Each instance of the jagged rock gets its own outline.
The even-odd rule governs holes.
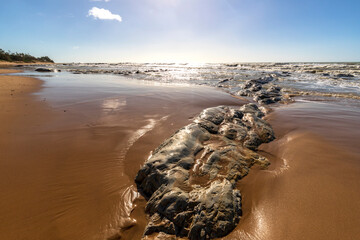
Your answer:
[[[261,104],[269,104],[277,102],[282,100],[282,96],[280,91],[281,89],[280,87],[272,86],[271,87],[265,90],[257,91],[259,92],[254,93],[254,100]]]
[[[240,110],[243,114],[245,113],[249,113],[256,116],[256,117],[261,118],[265,116],[264,111],[257,106],[256,104],[252,103],[244,105],[240,108]]]
[[[241,85],[242,89],[237,92],[236,95],[242,96],[253,97],[254,101],[255,101],[261,104],[269,104],[281,101],[282,99],[281,88],[273,85],[266,89],[263,88],[263,85],[267,84],[275,80],[276,79],[272,76],[269,76],[261,78],[246,81],[245,84]]]
[[[194,239],[210,239],[224,236],[234,229],[241,217],[241,194],[236,188],[236,183],[248,174],[252,165],[257,164],[263,167],[269,166],[269,161],[254,151],[259,145],[274,140],[273,128],[261,118],[265,115],[256,104],[247,104],[238,109],[223,106],[205,109],[193,122],[178,131],[154,150],[152,155],[145,163],[139,171],[135,179],[139,192],[148,200],[145,211],[150,216],[149,221],[144,233],[144,239],[151,234],[163,234]]]
[[[250,97],[254,94],[248,89],[245,89],[238,91],[236,95],[241,96],[246,96]]]
[[[176,234],[175,233],[175,227],[173,223],[167,219],[163,217],[162,217],[158,214],[156,213],[152,215],[148,225],[147,224],[146,228],[144,232],[144,235],[150,235],[156,232],[160,232],[172,235]]]
[[[188,235],[189,239],[210,239],[224,236],[234,229],[238,223],[242,214],[241,205],[241,195],[239,190],[234,189],[234,186],[226,178],[221,181],[217,180],[211,183],[210,186],[205,189],[194,190],[195,193],[189,193],[195,197],[192,201],[198,202],[194,210],[200,213],[195,215],[191,223],[191,228]]]

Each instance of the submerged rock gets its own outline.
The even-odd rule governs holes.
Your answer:
[[[36,68],[35,71],[40,72],[53,72],[53,70],[48,68]]]
[[[221,80],[217,83],[219,84],[226,83],[224,82],[228,82],[233,79],[227,79],[229,78]]]
[[[355,76],[351,74],[345,74],[339,73],[341,74],[338,74],[334,77],[343,78],[350,78]]]
[[[240,220],[242,214],[241,203],[241,193],[236,188],[236,182],[247,175],[252,165],[257,164],[265,168],[270,164],[268,160],[254,152],[260,144],[269,142],[274,139],[274,133],[270,125],[263,120],[264,113],[254,104],[247,104],[238,109],[221,106],[206,109],[190,124],[179,130],[156,149],[139,171],[135,179],[139,192],[148,200],[145,211],[149,216],[149,222],[144,232],[144,236],[155,234],[162,234],[193,239],[211,239],[225,236],[234,229]]]

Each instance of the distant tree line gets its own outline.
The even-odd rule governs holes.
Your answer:
[[[19,61],[28,63],[35,62],[49,62],[53,63],[54,61],[47,56],[45,56],[37,58],[29,54],[21,53],[12,53],[9,51],[6,52],[2,49],[0,49],[0,60],[12,62]]]

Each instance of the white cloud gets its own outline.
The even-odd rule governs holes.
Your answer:
[[[93,19],[110,20],[116,20],[120,22],[122,21],[122,19],[120,15],[111,13],[110,11],[102,8],[93,7],[93,8],[89,10],[88,15],[88,16],[92,16],[95,18]]]
[[[73,50],[77,50],[81,47],[77,46],[73,46],[72,48]]]
[[[111,0],[89,0],[92,2],[99,2],[104,1],[105,2],[109,2]]]

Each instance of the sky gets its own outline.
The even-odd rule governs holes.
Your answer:
[[[37,56],[48,56],[58,62],[277,62],[318,61],[322,62],[335,61],[360,61],[360,0],[344,0],[340,1],[330,0],[304,0],[300,1],[290,0],[10,0],[0,0],[0,48],[14,52],[25,52]]]

